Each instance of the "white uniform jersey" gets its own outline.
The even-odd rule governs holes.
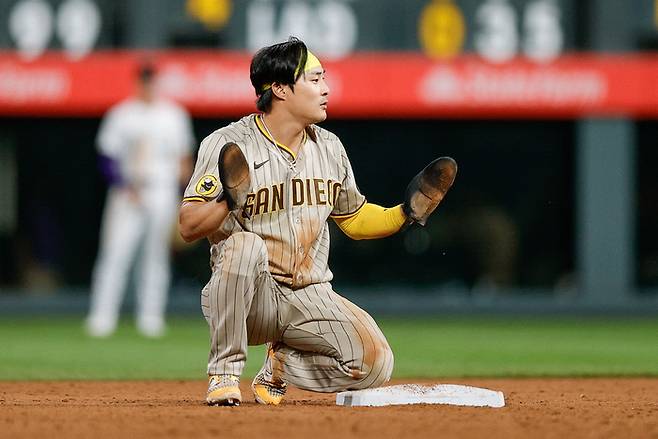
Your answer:
[[[150,103],[134,98],[130,98],[114,106],[103,120],[98,137],[98,146],[101,153],[117,161],[123,179],[138,189],[147,191],[160,190],[177,191],[181,157],[191,154],[190,148],[194,141],[190,119],[186,111],[175,103],[169,101],[158,99]]]
[[[212,261],[220,254],[218,246],[223,238],[239,231],[253,232],[261,237],[267,246],[270,271],[276,281],[295,289],[318,283],[330,281],[333,277],[328,265],[330,242],[327,218],[353,215],[365,204],[365,198],[359,191],[344,147],[336,135],[317,126],[309,127],[315,133],[316,141],[306,135],[296,157],[289,149],[273,140],[263,124],[259,115],[250,115],[211,134],[201,144],[193,176],[185,192],[184,201],[211,201],[222,194],[217,165],[220,150],[228,142],[234,142],[240,147],[249,165],[251,188],[243,210],[231,213],[218,233],[210,237]]]

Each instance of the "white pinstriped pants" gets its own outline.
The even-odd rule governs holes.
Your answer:
[[[111,188],[108,194],[107,203],[104,211],[99,252],[92,278],[89,320],[106,321],[113,328],[116,324],[128,277],[140,243],[143,247],[138,263],[137,296],[137,313],[138,324],[150,321],[160,321],[164,320],[170,277],[170,261],[169,257],[171,234],[176,217],[176,211],[179,200],[175,190],[166,188],[150,190],[140,204],[133,201],[127,191],[120,188]]]
[[[230,236],[221,247],[218,264],[213,267],[212,277],[202,292],[202,310],[210,328],[211,344],[208,366],[208,375],[225,374],[241,375],[245,364],[248,345],[257,345],[269,342],[274,343],[275,373],[288,383],[302,389],[321,392],[331,392],[380,386],[389,380],[393,369],[393,355],[386,339],[370,315],[333,291],[329,283],[314,284],[298,290],[292,290],[277,283],[268,271],[268,256],[265,243],[258,235],[248,232],[239,232]]]

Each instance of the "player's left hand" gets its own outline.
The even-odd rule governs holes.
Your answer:
[[[218,163],[219,177],[223,187],[224,195],[230,210],[235,210],[243,207],[246,202],[246,198],[250,188],[250,183],[249,166],[242,152],[237,144],[229,141],[222,149],[219,156]]]
[[[417,223],[424,226],[429,216],[436,208],[452,185],[455,179],[457,171],[457,164],[451,157],[441,157],[433,161],[412,179],[406,189],[403,210],[407,218],[409,223]]]

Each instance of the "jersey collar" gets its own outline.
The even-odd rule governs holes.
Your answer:
[[[283,144],[278,142],[269,134],[262,121],[262,116],[259,114],[255,114],[255,121],[258,128],[261,133],[265,137],[272,143],[286,152],[291,155],[293,159],[297,159],[296,154],[287,146]],[[307,135],[304,129],[301,145],[304,145],[307,139]]]

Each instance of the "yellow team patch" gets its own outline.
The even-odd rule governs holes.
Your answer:
[[[213,195],[217,190],[218,186],[218,182],[216,177],[212,175],[208,174],[200,178],[195,187],[196,193],[205,197]]]

